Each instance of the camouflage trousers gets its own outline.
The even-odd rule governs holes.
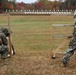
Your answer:
[[[70,58],[74,53],[74,52],[76,49],[74,49],[70,48],[72,49],[68,48],[67,51],[63,57],[61,61],[65,64],[66,63],[70,60]]]
[[[4,56],[7,56],[8,54],[8,47],[3,45],[0,45],[0,55],[1,57],[0,58]]]

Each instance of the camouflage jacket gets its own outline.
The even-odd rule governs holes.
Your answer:
[[[69,47],[73,49],[76,49],[76,37],[72,37],[70,43],[69,42]]]
[[[1,32],[0,33],[0,37],[1,41],[0,39],[0,45],[2,42],[2,44],[7,46],[8,45],[8,41],[5,34]]]

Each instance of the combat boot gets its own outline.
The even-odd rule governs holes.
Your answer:
[[[61,65],[64,67],[68,66],[67,65],[67,60],[63,59],[61,60],[63,64]]]
[[[3,54],[2,54],[1,58],[4,59],[8,58],[9,56],[8,57],[8,52],[7,52]]]

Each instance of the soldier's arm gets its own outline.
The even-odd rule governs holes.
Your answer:
[[[1,37],[2,39],[3,45],[8,45],[8,41],[5,35],[3,33]]]
[[[70,42],[69,45],[70,46],[74,46],[76,43],[76,38],[74,37],[73,37]]]

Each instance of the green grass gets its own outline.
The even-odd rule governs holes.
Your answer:
[[[52,16],[53,25],[54,24],[73,24],[74,23],[73,18],[73,16],[64,15],[58,16],[60,15],[54,15],[56,16]]]
[[[48,16],[47,18],[47,16],[11,16],[11,28],[13,31],[13,38],[15,46],[19,51],[19,49],[22,50],[50,50],[50,35],[48,34],[50,31],[50,21],[47,20],[51,18]],[[15,17],[16,17],[16,21],[15,18]]]
[[[17,50],[50,50],[50,49],[51,41],[50,43],[51,38],[49,37],[51,37],[50,33],[51,29],[51,16],[12,16],[10,17],[11,21],[11,28],[13,32],[13,38],[14,44]],[[58,24],[58,23],[61,24],[73,24],[73,16],[52,16],[52,20],[54,25],[55,23]],[[58,34],[61,35],[59,34],[66,35],[71,34],[73,30],[73,27],[53,27],[53,36],[54,34]],[[66,39],[64,38],[59,38],[59,39],[55,37],[53,37],[53,50],[56,49],[63,39]],[[7,16],[6,18],[4,17],[3,16],[1,21],[0,19],[0,24],[4,24],[6,23],[7,25]]]

